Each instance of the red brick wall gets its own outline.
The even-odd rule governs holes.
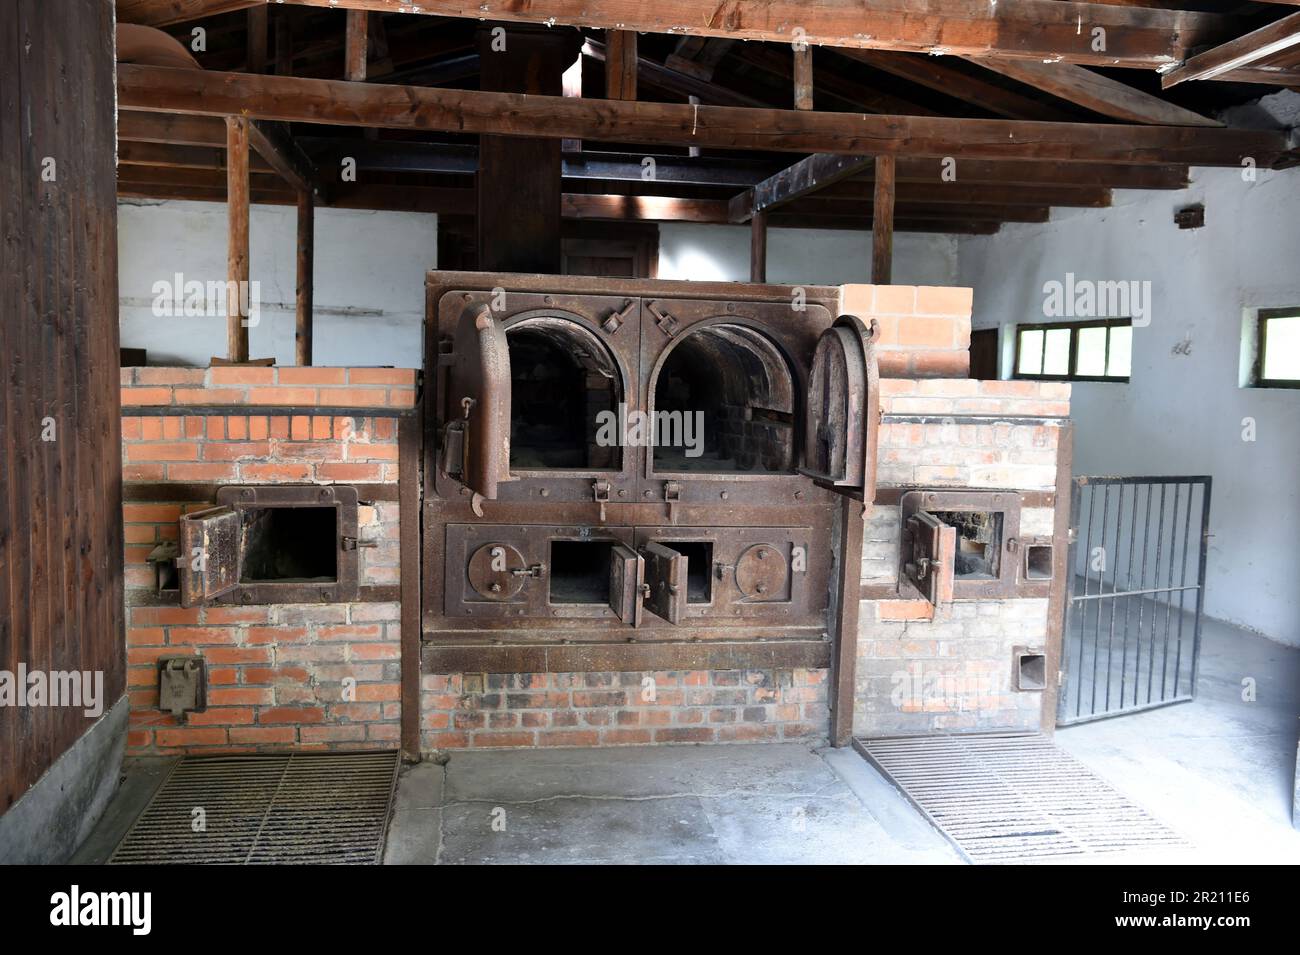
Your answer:
[[[177,503],[161,489],[154,500],[124,503],[128,663],[131,716],[128,746],[133,754],[314,749],[393,748],[399,743],[400,695],[400,602],[237,606],[218,603],[196,608],[151,605],[154,576],[146,557],[158,542],[176,539],[180,513],[210,507],[210,502]],[[413,370],[322,368],[123,369],[123,470],[128,491],[132,484],[396,483],[398,471],[397,423],[393,417],[276,414],[278,408],[300,405],[337,408],[398,407],[414,405],[416,374]],[[158,710],[156,659],[163,655],[194,653],[206,658],[209,676],[208,709],[180,723]],[[399,508],[396,502],[380,501],[359,507],[359,538],[379,541],[379,546],[358,551],[361,586],[395,586],[399,581]],[[218,415],[130,414],[131,409],[155,405],[231,406],[231,413]]]
[[[495,674],[425,674],[422,679],[422,746],[423,750],[498,747],[607,746],[656,743],[823,742],[828,735],[827,669],[768,670]]]
[[[874,318],[879,324],[880,332],[876,345],[881,377],[891,378],[960,378],[968,375],[972,288],[890,285],[846,285],[840,287],[840,312],[858,316],[865,321]]]

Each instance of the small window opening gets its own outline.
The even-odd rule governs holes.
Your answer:
[[[555,540],[550,543],[549,598],[552,604],[607,604],[610,599],[610,562],[614,541],[581,541]]]
[[[1033,651],[1017,651],[1016,655],[1017,667],[1016,680],[1018,690],[1025,691],[1042,690],[1046,688],[1046,659],[1044,653]]]
[[[686,472],[792,472],[795,465],[794,380],[787,362],[770,339],[742,325],[719,324],[707,326],[686,336],[668,355],[654,385],[655,439],[653,458],[656,470]]]
[[[1026,580],[1046,580],[1052,578],[1053,568],[1053,546],[1049,544],[1041,544],[1037,545],[1028,545],[1026,549]]]
[[[337,578],[337,558],[338,546],[337,509],[333,507],[265,507],[244,509],[241,583],[272,582],[334,582]]]
[[[587,328],[566,318],[547,316],[522,320],[506,330],[511,367],[511,428],[510,467],[517,470],[618,470],[622,464],[617,443],[598,440],[604,411],[616,415],[621,393],[618,367],[605,346]]]
[[[687,559],[687,602],[707,604],[712,600],[713,543],[709,541],[662,541],[666,546],[684,555]]]
[[[999,512],[975,511],[933,512],[936,519],[957,529],[955,579],[997,579],[1000,572],[1003,515]]]

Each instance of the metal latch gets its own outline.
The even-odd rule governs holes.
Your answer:
[[[612,310],[602,323],[602,328],[609,334],[614,334],[627,320],[629,315],[634,309],[636,305],[635,300],[628,299],[622,310]]]
[[[680,482],[670,481],[665,483],[664,488],[664,499],[668,506],[668,516],[670,523],[676,523],[676,507],[680,503],[681,495],[681,486]]]
[[[539,563],[529,567],[512,569],[510,572],[513,576],[518,577],[540,578],[544,575],[545,569],[545,565]]]
[[[344,535],[341,539],[342,550],[347,551],[356,550],[360,548],[375,548],[379,546],[379,542],[375,540],[364,540]]]
[[[676,318],[669,313],[659,309],[654,302],[650,302],[646,304],[649,310],[655,317],[657,326],[670,338],[675,336],[679,328],[679,324]]]
[[[606,505],[610,500],[611,487],[610,482],[598,480],[593,482],[593,500],[600,504],[599,519],[600,523],[605,523],[606,519]]]
[[[184,721],[188,712],[200,712],[206,709],[206,669],[204,660],[197,656],[173,656],[159,658],[159,709],[170,713],[176,719]]]

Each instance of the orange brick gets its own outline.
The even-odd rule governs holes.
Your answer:
[[[121,418],[121,436],[124,441],[139,440],[141,435],[141,418],[132,416]]]
[[[227,740],[226,729],[216,727],[177,727],[156,730],[154,734],[157,745],[161,747],[181,747],[224,744]]]
[[[127,482],[161,482],[164,478],[164,464],[136,464],[124,466],[122,470],[123,480]]]
[[[388,406],[396,408],[409,408],[415,406],[416,398],[416,390],[413,388],[395,388],[388,391]]]
[[[912,317],[900,323],[898,332],[900,344],[905,347],[955,348],[958,323],[955,319],[939,317]]]
[[[934,606],[925,600],[882,600],[876,602],[877,618],[882,621],[927,620],[933,618]]]
[[[163,419],[156,417],[140,418],[140,436],[141,440],[148,441],[160,440],[163,436]]]
[[[266,705],[273,702],[273,691],[267,688],[232,687],[210,688],[208,695],[209,704],[215,706],[249,706]]]
[[[876,285],[875,290],[874,314],[881,314],[910,315],[916,311],[917,291],[915,286],[895,285]]]
[[[289,436],[296,441],[304,441],[310,438],[310,416],[294,416],[291,420],[290,431]]]
[[[320,394],[321,404],[333,407],[384,407],[387,403],[387,394],[384,388],[322,388]]]
[[[269,441],[242,441],[238,442],[209,442],[203,446],[203,460],[226,461],[250,458],[266,458],[270,456],[271,450]]]
[[[241,466],[240,470],[244,480],[258,482],[308,481],[310,478],[310,465],[300,464],[254,463],[246,463]]]
[[[270,385],[275,383],[276,369],[272,367],[215,367],[210,370],[210,382],[214,385],[237,384],[260,385]]]
[[[238,642],[238,630],[228,627],[177,627],[170,628],[169,635],[169,642],[174,645],[209,645],[213,644],[230,645]]]
[[[190,420],[177,417],[169,416],[161,419],[162,438],[166,440],[174,440],[182,437],[182,425]],[[185,432],[185,437],[196,437],[201,436],[201,432],[187,432]]]
[[[187,389],[177,388],[175,392],[175,399],[177,404],[190,405],[238,405],[244,403],[245,395],[242,390],[232,389]]]
[[[198,624],[200,620],[201,608],[195,607],[188,608],[178,607],[136,607],[129,610],[131,624],[137,626],[186,624]]]
[[[968,287],[934,287],[922,286],[916,288],[916,303],[915,310],[917,314],[950,316],[955,317],[967,317],[971,314],[973,298],[973,289]]]
[[[188,438],[202,438],[206,436],[206,419],[201,416],[186,416],[183,420],[183,424],[184,436]]]
[[[328,440],[332,437],[331,418],[324,416],[312,416],[311,421],[311,437],[315,440]]]
[[[398,368],[350,368],[348,372],[348,379],[351,384],[414,386],[416,373],[414,369]]]
[[[293,628],[281,626],[273,627],[250,627],[246,632],[246,641],[251,644],[268,644],[282,642],[291,642],[303,639],[307,636],[308,632],[306,628]]]
[[[969,351],[941,351],[914,354],[911,358],[911,368],[918,377],[943,377],[956,378],[965,377],[969,372]]]
[[[314,742],[344,742],[361,740],[365,738],[365,727],[362,723],[342,726],[302,726],[299,731],[303,744]]]
[[[159,442],[148,444],[134,444],[126,446],[126,456],[129,461],[193,461],[198,459],[198,445],[191,442]]]
[[[266,664],[271,662],[271,653],[269,649],[258,647],[215,647],[204,650],[203,655],[210,663],[223,664]]]
[[[159,405],[167,405],[172,404],[172,390],[164,387],[130,387],[121,389],[121,405],[126,406]]]
[[[124,520],[128,522],[170,522],[178,520],[181,512],[179,505],[171,504],[148,504],[124,503],[123,508]]]
[[[264,417],[256,416],[248,419],[248,433],[247,435],[250,440],[259,440],[266,439],[269,435],[269,426],[268,419]]]
[[[162,646],[165,641],[165,632],[163,628],[150,628],[134,627],[127,630],[127,646]]]
[[[317,393],[315,388],[275,386],[277,387],[260,388],[254,387],[249,390],[248,402],[255,405],[306,406],[317,404]]]
[[[269,608],[262,606],[247,607],[233,606],[211,606],[204,609],[203,619],[206,624],[232,624],[265,623],[269,614]]]
[[[168,465],[168,479],[174,481],[217,482],[227,481],[232,482],[237,481],[237,472],[235,466],[211,463],[187,464],[174,463]]]
[[[231,743],[265,744],[292,743],[297,740],[297,728],[292,726],[274,727],[265,727],[258,726],[230,728],[229,734]]]
[[[242,441],[247,439],[247,419],[241,416],[227,418],[227,438],[231,440]]]
[[[188,721],[190,725],[245,725],[254,723],[255,711],[250,707],[227,707],[212,707],[203,712],[197,712],[189,714]]]
[[[205,383],[206,369],[198,368],[163,367],[140,367],[135,370],[135,381],[142,385],[201,385]]]
[[[276,416],[269,419],[269,429],[271,438],[280,439],[288,438],[290,433],[290,425],[289,418],[284,416]]]
[[[152,543],[156,541],[156,531],[153,524],[134,524],[124,526],[124,542],[132,544]]]
[[[347,369],[340,367],[308,367],[295,366],[278,368],[278,384],[283,385],[324,385],[345,384],[347,379]]]
[[[317,706],[302,706],[300,707],[272,707],[261,710],[258,714],[258,722],[262,724],[287,723],[299,724],[320,723],[324,721],[325,717],[324,709]]]
[[[318,478],[324,480],[335,481],[379,482],[382,477],[382,471],[380,466],[376,464],[352,463],[343,463],[334,462],[319,464],[316,469]]]
[[[394,683],[380,683],[378,684],[358,684],[355,689],[356,693],[355,699],[359,702],[372,702],[395,701],[400,700],[400,687]]]
[[[217,441],[224,439],[225,435],[225,418],[220,416],[208,416],[205,421],[205,435],[207,439]]]

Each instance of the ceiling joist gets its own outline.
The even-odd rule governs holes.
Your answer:
[[[1273,82],[1288,84],[1300,83],[1300,71],[1290,64],[1273,69],[1264,64],[1269,58],[1291,50],[1300,44],[1300,13],[1295,13],[1236,39],[1194,56],[1162,76],[1162,88],[1168,88],[1190,80],[1232,80],[1240,77],[1236,71],[1251,70],[1257,83],[1261,73],[1276,72],[1277,78]]]

